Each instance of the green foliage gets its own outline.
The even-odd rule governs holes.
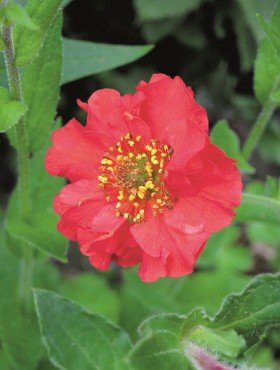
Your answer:
[[[35,290],[34,294],[35,298],[36,308],[44,343],[47,348],[51,361],[58,367],[62,369],[72,370],[81,369],[85,370],[100,369],[124,370],[129,369],[125,361],[125,357],[131,346],[128,335],[120,328],[107,321],[104,317],[93,314],[87,311],[82,307],[54,293],[42,290]]]
[[[88,310],[93,313],[98,313],[103,315],[114,322],[118,322],[120,307],[120,298],[116,291],[109,287],[107,282],[103,278],[91,273],[82,273],[77,276],[61,280],[59,285],[55,290],[67,298],[72,300],[84,306]]]
[[[171,2],[167,0],[134,0],[135,9],[137,14],[137,19],[142,22],[145,21],[152,21],[167,18],[185,15],[189,12],[197,9],[201,4],[205,0],[194,0],[186,1],[176,0]]]
[[[38,363],[44,352],[43,348],[40,341],[40,337],[38,325],[36,319],[35,313],[31,311],[27,313],[22,309],[22,298],[19,294],[19,288],[18,283],[21,277],[20,274],[21,268],[19,259],[9,253],[7,249],[6,242],[2,229],[0,235],[0,277],[1,281],[0,288],[0,340],[3,350],[5,350],[7,369],[24,370],[32,370],[36,369]],[[6,368],[1,366],[1,369]]]
[[[188,316],[168,315],[164,314],[152,317],[144,322],[139,329],[142,339],[135,345],[130,354],[130,360],[133,366],[137,369],[152,368],[175,369],[191,369],[194,356],[191,349],[193,344],[204,351],[209,351],[219,360],[238,364],[240,355],[245,348],[254,344],[261,340],[267,330],[278,325],[279,321],[279,311],[280,275],[271,275],[267,274],[256,278],[239,294],[230,295],[226,298],[219,311],[211,320],[202,308],[195,308]]]
[[[10,25],[19,25],[27,28],[31,30],[36,30],[37,28],[36,24],[35,24],[29,16],[25,9],[24,9],[20,6],[19,5],[14,3],[11,3],[6,5],[0,9],[0,25]]]
[[[61,33],[62,17],[60,11],[51,25],[43,46],[40,51],[38,57],[30,64],[24,68],[22,75],[22,87],[24,100],[29,109],[26,115],[26,120],[29,139],[30,151],[34,152],[44,148],[55,116],[57,103],[59,96],[59,85],[61,77],[62,54],[61,39]]]
[[[276,34],[280,32],[280,5],[279,3],[272,18],[270,27],[263,19],[262,24],[266,27],[266,31],[270,34],[264,38],[259,47],[258,54],[255,65],[254,86],[256,96],[262,105],[266,103],[266,102],[270,100],[274,93],[278,90],[279,86],[280,77],[279,66],[280,63],[279,52],[275,43],[277,43],[277,38]],[[276,51],[276,50],[278,50],[278,55]]]
[[[63,39],[63,52],[64,56],[63,61],[62,84],[64,84],[89,75],[98,73],[118,67],[138,59],[148,53],[153,47],[152,45],[138,46],[111,45],[78,40]]]
[[[243,222],[258,221],[279,225],[280,217],[280,201],[272,198],[261,195],[250,194],[248,193],[243,193],[242,198],[242,202],[238,209],[237,208],[236,214],[235,221]]]
[[[16,65],[20,67],[31,62],[37,55],[44,43],[48,30],[56,15],[61,4],[62,0],[52,0],[44,1],[30,0],[27,2],[26,9],[27,13],[31,19],[37,27],[37,30],[31,30],[31,29],[19,24],[14,29],[14,39],[16,59]]]
[[[240,144],[239,139],[237,135],[229,126],[228,122],[225,120],[221,120],[216,123],[211,133],[211,141],[219,147],[225,152],[227,156],[237,160],[237,165],[242,171],[250,173],[254,173],[254,169],[244,158],[240,150]]]
[[[23,116],[27,109],[26,105],[22,102],[14,100],[10,98],[8,90],[2,87],[0,87],[0,132],[4,132],[8,130],[16,124],[18,123],[19,119]]]
[[[276,5],[279,0],[271,0],[267,1],[259,0],[236,0],[242,12],[241,14],[243,15],[255,39],[259,44],[264,35],[264,34],[260,26],[256,17],[256,13],[260,14],[269,21]]]
[[[32,193],[32,213],[30,219],[23,219],[21,215],[18,211],[18,204],[19,200],[18,193],[18,189],[13,193],[7,210],[6,221],[6,227],[10,240],[11,245],[15,248],[15,253],[19,254],[18,247],[22,244],[26,248],[36,248],[43,252],[56,258],[61,261],[66,261],[65,255],[68,242],[62,235],[57,232],[56,225],[58,217],[52,209],[52,204],[54,196],[58,193],[64,183],[63,179],[51,177],[45,172],[43,163],[44,161],[45,149],[35,154],[31,161]]]
[[[239,294],[232,295],[226,298],[219,312],[218,312],[210,326],[222,330],[234,329],[236,332],[244,337],[248,345],[252,345],[259,341],[265,334],[267,330],[278,326],[280,318],[280,304],[279,300],[280,288],[280,274],[272,275],[268,274],[266,275],[260,275],[253,280],[244,291]]]

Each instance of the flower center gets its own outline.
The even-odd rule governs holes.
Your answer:
[[[122,136],[120,142],[117,143],[115,147],[110,147],[108,152],[104,153],[100,168],[101,172],[98,178],[100,182],[99,185],[103,191],[107,201],[116,200],[116,216],[122,216],[132,222],[139,222],[145,219],[145,212],[147,207],[151,207],[154,216],[165,211],[172,208],[174,200],[168,191],[165,187],[164,178],[165,168],[171,157],[173,149],[170,146],[162,144],[156,140],[152,139],[148,145],[143,145],[141,141],[141,135],[134,138],[129,133],[125,136]]]

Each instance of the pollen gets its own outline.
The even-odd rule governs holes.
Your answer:
[[[137,194],[140,199],[144,199],[145,198],[145,194],[147,190],[148,189],[144,186],[139,186],[137,193]]]
[[[121,136],[119,141],[105,152],[100,161],[100,173],[97,177],[99,181],[99,186],[103,192],[107,202],[114,205],[115,211],[117,217],[122,217],[130,223],[134,223],[145,222],[147,211],[150,207],[153,217],[159,215],[172,208],[175,200],[170,193],[167,188],[164,180],[165,168],[171,158],[173,150],[170,146],[153,139],[148,143],[143,144],[141,135],[134,137],[129,133]]]

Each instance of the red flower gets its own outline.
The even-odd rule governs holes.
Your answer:
[[[78,101],[79,106],[87,112],[87,122],[85,128],[73,119],[52,134],[53,145],[48,151],[45,162],[46,169],[50,174],[65,177],[70,181],[55,198],[54,209],[61,217],[57,229],[68,238],[78,241],[82,253],[89,256],[91,264],[98,269],[106,270],[111,260],[126,268],[140,263],[139,274],[142,280],[150,282],[165,276],[177,277],[190,273],[210,234],[230,224],[234,214],[232,207],[239,206],[242,186],[239,172],[232,159],[228,158],[220,149],[211,143],[208,137],[208,122],[205,110],[195,102],[191,88],[186,86],[179,77],[172,79],[164,74],[153,75],[149,83],[140,82],[134,95],[121,95],[113,89],[103,89],[92,94],[87,104]]]

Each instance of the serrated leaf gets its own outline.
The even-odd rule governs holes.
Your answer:
[[[220,330],[228,330],[233,329],[239,334],[246,338],[247,344],[252,345],[259,341],[268,329],[279,326],[280,318],[280,302],[279,298],[280,294],[280,274],[273,275],[267,274],[256,277],[240,294],[232,294],[226,298],[220,310],[216,315],[211,323],[210,327],[219,329]]]
[[[149,21],[160,20],[160,19],[173,17],[186,15],[188,12],[196,10],[203,2],[205,0],[187,0],[189,1],[174,0],[171,2],[168,0],[134,0],[134,8],[135,8],[138,20],[142,22]]]
[[[145,320],[140,327],[139,333],[143,336],[131,352],[130,357],[131,362],[136,369],[160,368],[165,369],[189,367],[186,358],[193,359],[193,354],[190,348],[194,344],[199,351],[206,351],[215,355],[216,359],[212,360],[224,361],[236,359],[245,348],[245,341],[248,348],[258,342],[265,334],[267,330],[279,326],[280,318],[280,274],[274,275],[267,274],[256,277],[240,294],[232,294],[226,297],[218,313],[212,319],[208,316],[203,308],[196,308],[186,316],[181,316],[173,314],[161,314]]]
[[[59,96],[59,86],[61,75],[62,56],[61,35],[62,17],[61,12],[59,12],[50,28],[43,46],[40,51],[38,57],[29,65],[24,68],[22,74],[22,84],[23,98],[29,109],[26,115],[26,120],[28,132],[30,148],[31,153],[42,149],[45,145],[51,127],[53,123],[56,110],[57,103]]]
[[[240,150],[240,142],[239,138],[235,132],[230,128],[228,122],[225,120],[221,120],[216,123],[211,133],[211,141],[223,150],[226,154],[228,156],[239,161],[235,164],[243,171],[249,173],[254,173],[255,169],[244,159]]]
[[[115,45],[96,43],[86,41],[66,39],[64,37],[63,42],[63,56],[62,83],[63,84],[91,75],[109,70],[132,62],[140,58],[152,50],[153,46],[151,45],[135,46]]]
[[[24,103],[10,98],[8,90],[2,87],[0,87],[0,132],[4,132],[6,131],[18,123],[19,119],[23,116],[27,109],[26,105]]]
[[[14,28],[13,32],[15,49],[15,53],[16,65],[20,67],[31,62],[38,54],[40,50],[44,43],[44,41],[50,26],[57,13],[62,1],[63,0],[53,0],[43,1],[33,0],[29,0],[26,6],[26,10],[29,16],[39,29],[35,30],[31,30],[19,25]]]
[[[14,25],[18,25],[22,26],[31,30],[37,30],[38,27],[36,25],[29,16],[25,9],[20,6],[20,5],[13,3],[9,3],[0,9],[0,24],[2,23],[9,22],[12,26]]]
[[[57,288],[57,292],[69,299],[71,299],[80,304],[93,313],[98,313],[103,315],[114,322],[118,322],[120,307],[120,300],[117,292],[109,287],[104,278],[92,273],[83,273],[76,276],[62,280]],[[99,291],[98,295],[95,294]]]
[[[68,240],[56,231],[56,224],[59,218],[52,209],[53,198],[59,191],[64,184],[64,179],[49,176],[44,169],[44,160],[45,152],[44,150],[35,154],[31,161],[31,176],[32,180],[31,185],[32,212],[29,220],[24,220],[18,212],[18,189],[15,190],[10,199],[7,211],[6,220],[6,229],[11,239],[10,242],[16,247],[22,243],[30,247],[39,249],[41,251],[50,255],[63,262],[66,262],[66,251],[68,244]]]
[[[34,293],[36,308],[44,343],[48,351],[51,362],[61,369],[70,370],[75,370],[79,369],[88,370],[96,369],[103,370],[125,370],[129,368],[125,361],[125,357],[131,346],[128,335],[120,328],[98,315],[90,313],[81,306],[50,291],[40,290],[36,289]]]

